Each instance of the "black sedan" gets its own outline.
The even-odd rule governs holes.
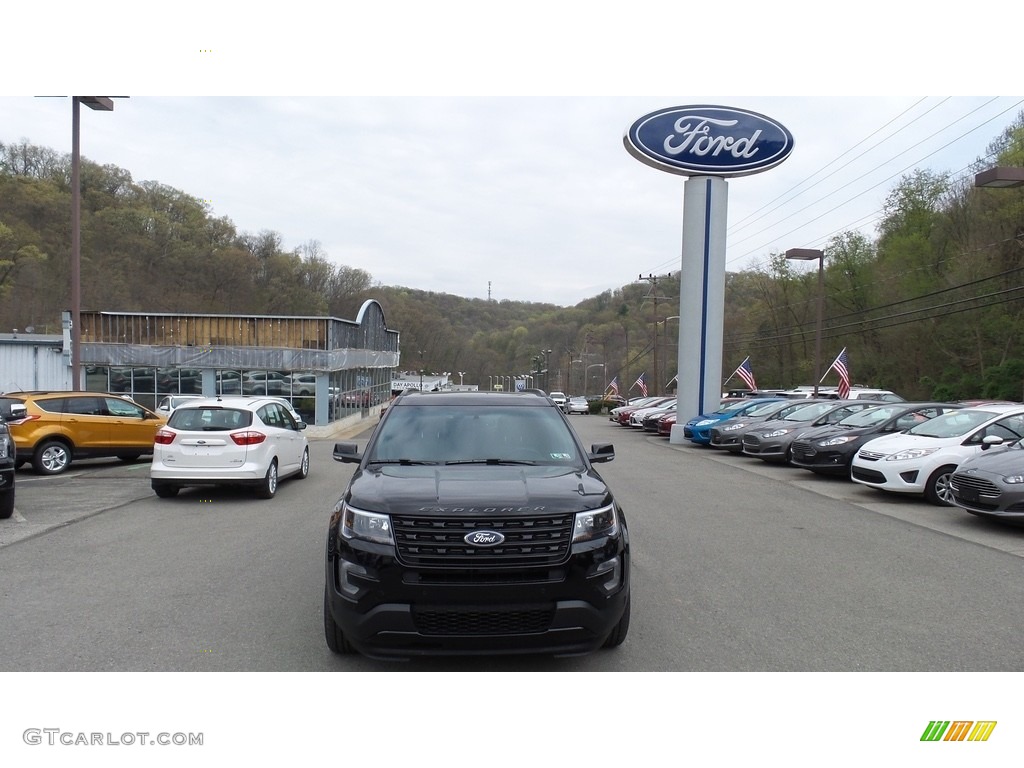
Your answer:
[[[768,461],[790,463],[792,443],[801,434],[815,427],[836,423],[856,412],[875,406],[885,404],[879,401],[857,400],[827,400],[810,404],[789,414],[786,418],[769,420],[743,433],[742,441],[742,453]]]
[[[1017,525],[1024,525],[1024,447],[1021,440],[1001,445],[982,446],[982,452],[964,461],[950,478],[949,488],[955,505],[974,515]]]
[[[821,426],[805,431],[792,442],[790,464],[819,473],[849,476],[852,461],[858,450],[867,442],[879,436],[902,431],[947,411],[961,408],[961,405],[948,403],[914,403],[900,402],[882,405],[853,413],[837,423]]]

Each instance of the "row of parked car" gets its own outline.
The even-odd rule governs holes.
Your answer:
[[[56,475],[67,471],[75,459],[112,457],[129,463],[152,454],[150,477],[153,490],[160,497],[174,496],[182,488],[197,486],[243,485],[253,487],[260,498],[273,498],[280,480],[289,476],[306,477],[309,470],[308,442],[305,435],[306,424],[286,398],[270,396],[223,395],[212,398],[179,395],[167,397],[155,413],[121,394],[79,391],[30,391],[0,394],[0,519],[10,518],[14,510],[15,470],[28,463],[39,475]]]
[[[889,492],[918,495],[935,505],[958,506],[973,514],[1024,525],[1024,403],[985,401],[941,402],[906,402],[894,395],[879,399],[877,394],[863,398],[855,391],[850,399],[798,398],[781,395],[725,398],[718,410],[692,417],[682,427],[684,437],[697,445],[802,468],[816,473],[846,477],[859,484]],[[612,410],[609,418],[618,424],[670,437],[675,422],[675,397],[669,398],[644,398]]]

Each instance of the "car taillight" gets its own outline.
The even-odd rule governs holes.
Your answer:
[[[160,429],[155,434],[154,440],[155,444],[164,445],[168,445],[172,443],[175,438],[176,433],[168,430]]]
[[[250,430],[231,434],[230,437],[236,444],[241,446],[254,445],[261,443],[266,439],[266,435],[257,431]]]

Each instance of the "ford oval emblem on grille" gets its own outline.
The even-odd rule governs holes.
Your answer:
[[[484,530],[480,530],[469,533],[464,537],[464,541],[471,546],[484,547],[491,547],[499,545],[503,543],[505,538],[502,534],[494,531]]]

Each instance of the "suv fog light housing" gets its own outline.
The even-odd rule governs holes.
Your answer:
[[[591,575],[594,578],[600,581],[600,588],[609,594],[615,592],[620,588],[622,581],[622,565],[621,558],[617,557],[613,557],[598,564]]]
[[[348,539],[357,539],[385,545],[394,545],[394,540],[388,516],[364,511],[356,509],[341,501],[342,519],[340,529],[342,536]]]
[[[343,560],[339,560],[339,586],[342,592],[351,597],[356,597],[365,590],[357,584],[353,582],[351,576],[363,577],[367,577],[368,573],[366,568],[360,565]]]
[[[597,510],[576,513],[572,543],[576,543],[589,541],[596,538],[615,535],[618,531],[617,517],[613,504]]]

